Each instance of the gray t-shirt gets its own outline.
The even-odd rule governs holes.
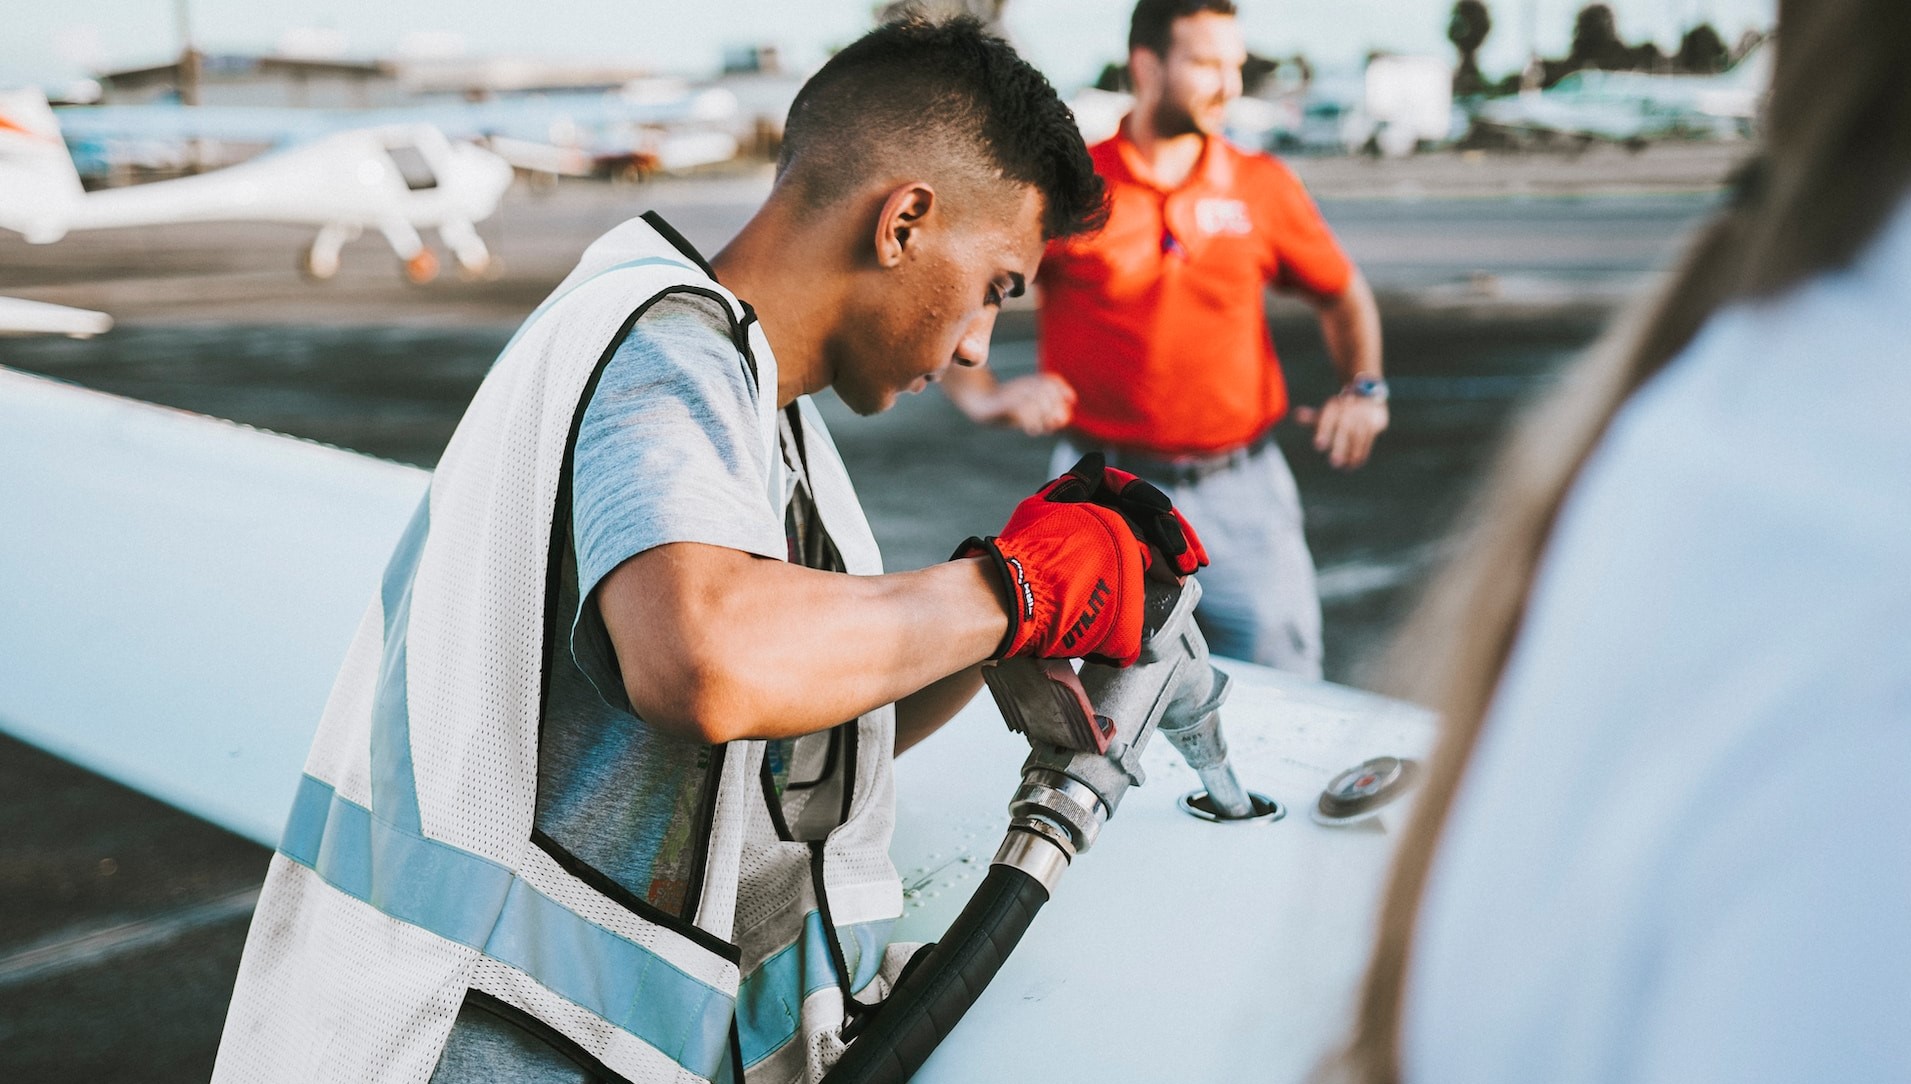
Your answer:
[[[681,919],[695,905],[688,888],[700,856],[698,818],[708,796],[712,747],[654,729],[633,714],[601,615],[589,600],[606,575],[630,557],[667,543],[694,542],[786,559],[811,548],[786,532],[800,518],[772,505],[751,373],[732,341],[728,317],[719,301],[682,293],[654,302],[617,347],[583,413],[574,453],[572,477],[572,538],[557,600],[558,630],[539,746],[539,783],[535,827],[545,840],[640,901]],[[524,1028],[469,1002],[458,1019],[433,1079],[444,1084],[497,1080],[586,1081],[593,1076]],[[784,505],[806,506],[806,496],[784,487]]]
[[[631,710],[607,633],[595,604],[579,606],[622,561],[657,546],[681,542],[703,543],[776,558],[789,556],[781,518],[771,506],[751,375],[738,355],[719,301],[682,293],[664,298],[647,311],[616,350],[583,414],[574,454],[571,551],[558,600],[560,626],[540,744],[537,828],[550,840],[636,897],[674,916],[687,917],[692,868],[697,864],[697,815],[706,801],[711,747],[646,726]]]

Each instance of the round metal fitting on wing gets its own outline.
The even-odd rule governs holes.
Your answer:
[[[1410,790],[1418,777],[1418,762],[1408,758],[1384,756],[1370,759],[1335,776],[1320,794],[1312,818],[1322,824],[1332,826],[1350,825],[1371,819]]]
[[[1255,792],[1246,792],[1253,810],[1248,816],[1232,817],[1223,815],[1211,801],[1207,791],[1201,790],[1183,795],[1177,802],[1177,807],[1185,813],[1204,821],[1223,824],[1271,823],[1285,817],[1287,809],[1268,796]]]

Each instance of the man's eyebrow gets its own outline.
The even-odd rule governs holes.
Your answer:
[[[1023,296],[1026,290],[1026,281],[1022,273],[1010,272],[1011,287],[1007,294],[1011,298]]]

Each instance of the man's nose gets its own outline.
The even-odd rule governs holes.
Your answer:
[[[987,363],[992,332],[998,311],[991,307],[987,309],[969,324],[957,346],[954,359],[956,364],[966,367],[979,367]]]

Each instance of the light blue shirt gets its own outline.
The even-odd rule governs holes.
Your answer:
[[[1402,1054],[1408,1080],[1468,1082],[1911,1081],[1911,802],[1904,781],[1911,764],[1911,218],[1902,212],[1860,262],[1773,300],[1725,310],[1621,411],[1568,498],[1535,586],[1525,622],[1433,864],[1410,970]]]

